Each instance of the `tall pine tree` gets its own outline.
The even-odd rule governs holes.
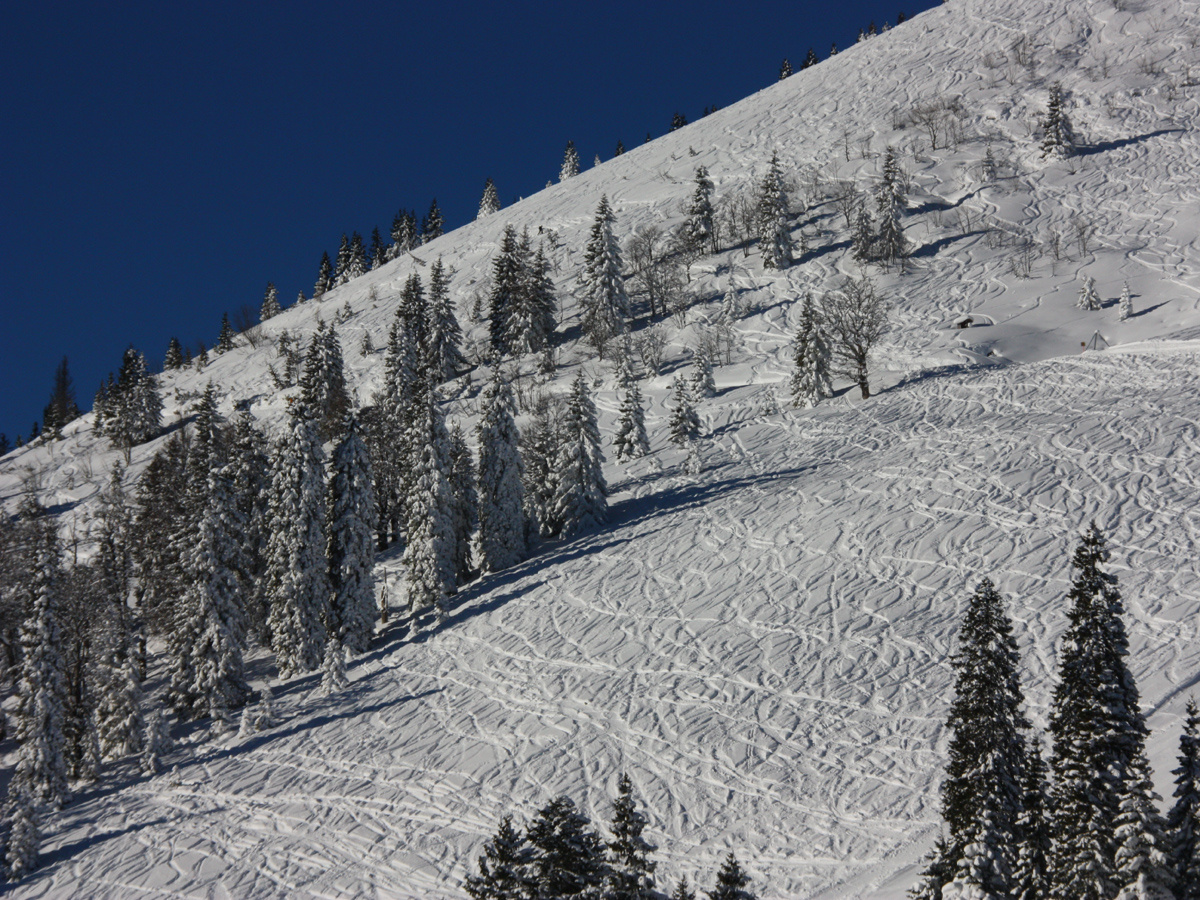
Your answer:
[[[584,295],[582,299],[583,313],[582,330],[601,356],[610,340],[625,333],[629,314],[629,303],[621,273],[621,256],[613,231],[615,217],[606,196],[602,196],[585,250],[585,265],[582,280]]]
[[[1187,704],[1184,728],[1180,738],[1178,765],[1172,772],[1175,777],[1173,795],[1176,801],[1167,815],[1168,859],[1177,884],[1179,900],[1200,900],[1200,711],[1192,697]]]
[[[519,432],[515,421],[516,407],[511,385],[498,366],[484,393],[482,410],[477,433],[479,464],[477,484],[480,562],[484,571],[495,572],[509,567],[523,560],[527,552],[527,533],[525,517]]]
[[[331,593],[330,625],[341,645],[354,654],[368,650],[377,617],[374,586],[375,546],[373,536],[375,513],[373,478],[370,458],[356,417],[349,415],[343,436],[333,452],[327,504],[328,518],[327,522],[329,578]]]
[[[560,526],[560,534],[567,536],[601,525],[608,517],[608,488],[602,470],[603,458],[597,420],[597,414],[581,368],[572,386],[559,439],[559,445],[555,468],[555,491],[552,514]]]

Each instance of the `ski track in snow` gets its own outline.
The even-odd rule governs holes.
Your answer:
[[[777,274],[737,248],[693,266],[693,287],[702,302],[683,328],[670,321],[665,371],[643,384],[654,456],[606,471],[614,491],[611,529],[543,549],[533,560],[464,589],[443,629],[410,641],[395,624],[351,669],[347,692],[315,700],[311,677],[286,683],[277,696],[284,724],[252,739],[186,740],[167,762],[179,771],[145,780],[124,763],[46,824],[44,868],[12,890],[19,897],[463,897],[461,882],[505,812],[524,820],[556,794],[569,793],[597,823],[607,820],[620,771],[629,771],[660,848],[660,884],[682,875],[707,886],[728,849],[736,850],[761,897],[902,898],[936,832],[954,633],[976,577],[988,573],[1010,601],[1033,720],[1044,725],[1065,618],[1068,553],[1092,517],[1110,534],[1161,793],[1167,795],[1182,703],[1200,680],[1200,344],[1200,192],[1199,90],[1181,75],[1200,68],[1200,2],[1145,0],[1118,12],[1107,2],[956,0],[710,116],[456,232],[264,325],[265,345],[217,356],[206,370],[164,378],[165,421],[176,423],[211,378],[231,400],[246,397],[268,429],[280,422],[289,393],[269,387],[270,348],[283,328],[302,338],[348,304],[353,315],[339,326],[350,382],[364,402],[382,379],[382,352],[358,353],[365,332],[381,348],[404,280],[443,254],[468,336],[482,340],[486,327],[467,318],[506,224],[545,230],[567,331],[579,324],[573,296],[584,243],[601,191],[613,198],[622,238],[641,225],[678,223],[697,164],[707,166],[721,198],[748,187],[777,149],[797,180],[792,206],[813,250],[799,265]],[[893,327],[872,368],[877,396],[864,404],[845,392],[814,410],[763,414],[767,387],[785,404],[795,301],[854,274],[840,211],[822,192],[803,203],[812,179],[873,185],[886,144],[895,144],[913,181],[904,226],[917,251],[909,274],[875,274],[894,306]],[[0,501],[11,510],[25,483],[35,482],[86,554],[90,510],[116,454],[91,432],[90,415],[68,427],[66,442],[12,453],[0,468]],[[702,402],[704,473],[690,478],[665,434],[670,382],[731,283],[747,306],[732,364],[716,368],[718,396]],[[1062,81],[1086,151],[1070,164],[1040,161],[1030,129],[1052,81]],[[893,112],[956,94],[969,112],[961,146],[933,151],[916,127],[892,130]],[[602,431],[611,435],[618,399],[609,367],[573,344],[561,350],[561,387],[582,363],[595,378]],[[1026,279],[1011,272],[1012,246],[996,247],[986,228],[1030,235],[1043,245]],[[1080,278],[1095,276],[1107,306],[1098,313],[1074,309]],[[1002,178],[982,185],[977,170],[989,141],[1003,165]],[[471,388],[449,399],[452,416],[469,424],[476,402]],[[1114,302],[1128,281],[1138,314],[1118,323]],[[136,449],[131,472],[137,477],[163,440]],[[1030,37],[1033,67],[1015,61],[1014,40]],[[1096,229],[1087,253],[1075,244],[1076,220]],[[1057,262],[1045,248],[1056,229],[1068,252]],[[1078,354],[1096,331],[1114,349]],[[398,561],[386,558],[380,570],[397,586]],[[979,324],[962,332],[951,326],[966,313]]]

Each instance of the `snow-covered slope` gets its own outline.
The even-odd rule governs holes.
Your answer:
[[[270,428],[286,404],[266,374],[280,330],[303,335],[349,306],[340,330],[353,385],[364,402],[382,376],[381,353],[359,354],[364,331],[381,347],[401,284],[440,255],[452,269],[464,325],[506,223],[550,240],[567,330],[579,321],[573,296],[586,233],[602,191],[613,199],[621,239],[641,225],[678,223],[696,165],[707,165],[720,197],[750,189],[776,150],[795,178],[794,203],[812,252],[785,273],[762,272],[756,252],[734,249],[693,266],[693,288],[702,301],[684,327],[669,321],[668,370],[686,359],[698,327],[731,283],[747,307],[733,364],[717,369],[719,396],[703,403],[705,472],[688,478],[664,438],[669,372],[647,382],[654,456],[607,472],[615,490],[611,528],[546,550],[523,565],[462,592],[445,627],[412,643],[395,627],[352,670],[348,692],[317,700],[303,678],[279,691],[287,721],[274,732],[221,744],[189,737],[177,752],[178,774],[144,780],[123,769],[48,824],[45,867],[16,891],[27,896],[462,896],[461,879],[504,812],[527,814],[559,792],[571,793],[595,819],[607,818],[619,771],[628,770],[647,804],[666,879],[684,873],[706,884],[727,849],[736,849],[764,897],[901,897],[935,832],[953,634],[974,578],[989,573],[1013,604],[1034,719],[1044,720],[1065,613],[1066,560],[1078,530],[1093,517],[1108,530],[1128,607],[1135,670],[1155,733],[1151,749],[1162,790],[1184,700],[1200,674],[1200,315],[1198,139],[1200,3],[955,0],[739,103],[451,234],[265,326],[266,342],[218,356],[206,370],[164,377],[168,421],[180,417],[210,378],[224,394],[224,408],[243,398]],[[876,359],[878,395],[864,403],[847,393],[813,411],[769,413],[768,388],[783,396],[796,298],[857,271],[830,187],[837,179],[873,183],[886,144],[897,146],[913,182],[904,226],[916,249],[910,273],[874,274],[894,306],[894,329]],[[0,469],[0,498],[9,506],[31,481],[77,533],[85,533],[91,497],[116,457],[83,418],[59,444],[12,453]],[[1073,162],[1041,161],[1031,130],[1052,82],[1062,82],[1085,149]],[[956,96],[965,112],[958,146],[933,150],[919,126],[899,127],[915,104]],[[617,406],[610,370],[573,342],[560,352],[561,384],[583,363],[595,378],[606,430]],[[1095,313],[1074,309],[1079,278],[1092,276],[1108,302],[1129,282],[1139,314],[1119,323],[1114,302]],[[1039,242],[1026,273],[1013,265],[1020,234]],[[979,166],[990,144],[1002,177],[984,184]],[[399,607],[404,591],[394,563],[381,565]],[[467,389],[449,407],[466,422],[475,407]],[[1079,354],[1096,333],[1114,349]],[[135,475],[158,445],[135,451]],[[1061,260],[1049,250],[1054,230],[1062,236]],[[966,312],[976,327],[951,327]]]

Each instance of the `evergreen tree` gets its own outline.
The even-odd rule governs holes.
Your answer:
[[[348,251],[346,266],[344,273],[344,281],[347,282],[363,275],[368,271],[366,252],[362,236],[356,231],[352,233]]]
[[[258,703],[244,708],[239,730],[241,736],[257,733],[276,726],[278,722],[274,707],[273,695],[269,685],[265,683],[261,689]]]
[[[268,518],[270,475],[270,463],[265,439],[255,426],[249,410],[243,406],[234,415],[228,453],[230,472],[229,480],[243,530],[239,540],[241,553],[238,559],[238,576],[243,588],[247,629],[262,645],[269,645],[269,635],[266,628],[268,603],[265,594],[265,579],[269,522]]]
[[[830,371],[830,351],[811,293],[807,292],[804,298],[800,321],[793,342],[793,358],[795,367],[791,381],[791,388],[794,404],[798,407],[813,407],[822,400],[832,396],[832,387]]]
[[[603,842],[591,827],[590,821],[580,813],[569,798],[562,796],[553,800],[540,810],[528,829],[526,836],[532,850],[531,872],[536,880],[536,898],[586,897],[598,891],[607,873]]]
[[[327,252],[323,252],[322,258],[319,267],[318,275],[313,290],[313,299],[319,299],[329,290],[333,287],[333,265]]]
[[[334,326],[319,322],[317,330],[313,334],[306,354],[304,370],[300,383],[302,402],[313,417],[322,441],[329,441],[339,432],[350,406],[346,383],[341,345]]]
[[[584,294],[582,299],[583,313],[582,330],[601,356],[610,339],[625,334],[629,315],[629,303],[621,273],[621,256],[613,231],[615,218],[606,196],[602,196],[585,251],[585,267],[582,279]]]
[[[535,895],[536,885],[530,871],[533,853],[524,836],[513,827],[511,816],[506,816],[502,819],[496,836],[484,844],[484,854],[478,859],[479,875],[467,877],[465,887],[468,895],[476,900],[527,900]]]
[[[673,380],[671,413],[668,424],[671,442],[683,447],[700,435],[700,420],[693,407],[691,394],[685,381],[678,375]]]
[[[41,837],[38,818],[37,802],[30,775],[33,763],[24,744],[19,748],[16,770],[9,783],[5,806],[8,820],[8,831],[4,860],[9,880],[17,881],[36,869]]]
[[[155,709],[146,719],[146,726],[144,734],[142,755],[140,759],[142,771],[148,775],[158,774],[161,769],[161,758],[169,750],[171,745],[169,724],[162,711]]]
[[[1133,315],[1133,310],[1132,299],[1129,286],[1125,281],[1123,288],[1118,307],[1118,320],[1125,321]]]
[[[76,402],[73,382],[69,373],[67,356],[64,356],[55,371],[52,393],[49,401],[43,412],[43,433],[48,434],[51,439],[60,439],[63,426],[80,416],[80,411]]]
[[[554,499],[557,489],[557,477],[556,464],[559,451],[562,416],[562,405],[558,397],[542,393],[536,400],[532,420],[522,439],[521,456],[524,467],[524,485],[525,507],[531,530],[545,537],[559,535],[562,525],[555,512]]]
[[[18,687],[17,737],[21,747],[16,777],[23,780],[35,803],[43,802],[58,810],[67,800],[67,761],[64,755],[64,722],[67,688],[59,617],[61,573],[57,537],[54,525],[40,508],[31,508],[25,515],[29,528],[31,547],[29,580],[23,590],[22,606],[27,611],[19,636],[22,655]]]
[[[414,613],[432,607],[440,621],[443,614],[442,601],[456,591],[455,562],[455,538],[452,519],[453,501],[451,481],[449,439],[435,389],[429,387],[422,396],[421,408],[410,429],[409,445],[411,449],[412,483],[406,510],[406,543],[403,558],[410,606]]]
[[[552,517],[561,524],[560,532],[564,537],[601,525],[606,520],[608,489],[602,470],[603,459],[597,422],[597,414],[581,368],[573,384],[559,438],[559,450],[555,467],[555,489]]]
[[[480,563],[484,571],[493,572],[505,569],[523,560],[527,552],[526,527],[522,479],[522,463],[519,445],[520,437],[515,421],[516,408],[511,385],[501,370],[497,367],[485,391],[477,435],[479,451],[479,467],[477,485]]]
[[[494,358],[499,359],[510,353],[510,319],[520,303],[520,296],[526,285],[525,266],[525,256],[515,227],[508,225],[504,230],[498,255],[492,262],[492,287],[489,297],[489,339]]]
[[[784,269],[793,262],[792,246],[788,222],[788,200],[782,171],[777,153],[773,153],[768,170],[759,186],[756,211],[757,219],[759,248],[762,254],[764,269]]]
[[[1046,768],[1040,739],[1032,738],[1027,745],[1025,778],[1021,813],[1017,823],[1020,843],[1017,852],[1017,863],[1014,871],[1012,893],[1015,900],[1047,900],[1049,896],[1049,874],[1050,834],[1046,803],[1049,796]]]
[[[1095,279],[1089,276],[1081,285],[1078,293],[1077,308],[1087,311],[1094,311],[1101,309],[1101,300],[1096,288]]]
[[[709,893],[709,900],[755,900],[755,895],[746,889],[752,880],[743,871],[732,850],[726,858],[717,877],[715,889]]]
[[[323,453],[315,425],[302,403],[293,407],[285,432],[275,448],[270,496],[270,529],[266,591],[270,605],[269,626],[281,677],[316,670],[322,661],[326,632],[323,622],[328,618],[329,586],[325,559]]]
[[[694,356],[692,373],[690,379],[690,386],[694,397],[701,398],[710,398],[716,395],[716,387],[710,350],[703,345],[697,349]]]
[[[983,578],[972,596],[959,634],[959,650],[950,660],[955,673],[955,694],[947,724],[952,731],[946,780],[942,787],[943,814],[949,833],[947,863],[953,865],[955,886],[979,895],[980,900],[1011,896],[1020,840],[1019,820],[1023,809],[1023,793],[1026,782],[1025,731],[1030,727],[1021,709],[1023,699],[1018,672],[1019,661],[1011,625],[1002,600],[989,579]]]
[[[264,322],[277,315],[282,311],[278,299],[277,289],[273,283],[269,282],[268,283],[260,310],[260,321]]]
[[[329,638],[326,644],[322,665],[322,677],[318,692],[320,696],[329,696],[346,688],[349,684],[345,663],[345,653],[340,640],[334,632]]]
[[[232,711],[243,704],[249,693],[244,671],[243,653],[245,642],[244,599],[236,564],[240,551],[239,541],[243,530],[226,468],[214,465],[207,478],[208,504],[199,526],[198,538],[189,568],[192,580],[185,593],[180,631],[186,638],[187,665],[173,673],[170,689],[173,704],[181,717],[211,717],[219,727],[227,723]]]
[[[522,270],[521,275],[521,285],[507,319],[507,335],[505,343],[513,354],[535,353],[546,350],[550,345],[550,340],[555,328],[555,310],[557,305],[553,284],[548,274],[549,265],[542,245],[531,259],[529,249],[530,243],[527,231],[521,241]]]
[[[644,456],[649,452],[649,443],[645,425],[645,415],[642,397],[637,381],[631,378],[625,388],[616,430],[613,440],[614,455],[617,460],[623,462]]]
[[[164,360],[164,370],[168,371],[181,368],[183,364],[183,353],[181,345],[176,337],[172,337],[169,342],[168,348]]]
[[[1117,843],[1115,858],[1117,883],[1120,887],[1116,900],[1173,900],[1172,884],[1174,880],[1166,851],[1167,845],[1164,824],[1155,805],[1160,798],[1154,791],[1149,764],[1143,752],[1134,756],[1125,775],[1114,832]]]
[[[376,270],[387,261],[387,250],[378,227],[374,227],[372,233],[371,239],[370,260],[370,270]]]
[[[1168,814],[1166,824],[1168,843],[1168,861],[1179,891],[1178,900],[1200,900],[1200,711],[1193,697],[1187,702],[1185,723],[1181,737],[1177,768],[1171,771],[1175,775],[1174,804]]]
[[[704,250],[715,254],[718,249],[716,242],[715,215],[712,199],[714,186],[704,166],[699,166],[695,173],[695,188],[685,213],[687,217],[684,226],[685,241],[697,252]]]
[[[434,383],[439,384],[454,378],[467,364],[461,352],[462,332],[454,310],[449,291],[449,280],[440,256],[431,267],[428,304],[428,334],[429,370]]]
[[[332,280],[332,287],[340,287],[349,281],[348,271],[350,263],[350,242],[348,236],[343,232],[334,265]]]
[[[819,62],[818,58],[814,50],[810,48],[801,66],[801,70],[806,69],[811,67]]]
[[[492,179],[489,176],[486,180],[477,215],[477,219],[481,219],[498,211],[502,208],[495,185]]]
[[[444,220],[435,198],[431,203],[429,211],[424,218],[422,224],[421,243],[426,244],[444,234]]]
[[[614,157],[622,155],[625,153],[625,148],[622,141],[618,140],[614,153]]]
[[[1064,159],[1072,155],[1074,148],[1074,137],[1070,122],[1065,109],[1061,84],[1052,84],[1049,89],[1049,98],[1047,111],[1041,122],[1043,135],[1040,147],[1042,158]]]
[[[677,882],[675,889],[671,895],[670,900],[696,900],[696,893],[692,891],[686,876],[681,876]]]
[[[837,55],[839,52],[835,41],[831,46],[831,50],[829,55],[831,58]]]
[[[391,235],[393,240],[392,253],[392,258],[396,258],[404,253],[409,252],[417,246],[419,242],[416,213],[408,210],[400,210],[394,218]]]
[[[569,140],[567,143],[561,168],[559,178],[560,183],[568,178],[573,177],[579,174],[580,161],[578,153],[573,142]]]
[[[221,327],[215,351],[220,354],[233,349],[234,345],[234,333],[228,317],[227,313],[223,313]]]
[[[131,448],[155,436],[160,428],[162,405],[154,378],[147,372],[144,357],[131,346],[125,352],[121,368],[113,388],[105,393],[103,415],[103,430],[113,444],[124,451],[128,462]]]
[[[452,520],[455,543],[454,563],[457,583],[464,584],[471,579],[473,573],[471,556],[472,538],[478,526],[478,496],[475,477],[475,465],[464,434],[460,426],[456,422],[450,433],[450,472],[453,501]]]
[[[670,128],[669,130],[673,132],[687,125],[688,123],[686,117],[677,111],[673,116]]]
[[[875,250],[879,258],[889,263],[899,262],[902,267],[908,254],[907,240],[904,236],[899,217],[904,200],[903,177],[894,148],[889,145],[886,149],[881,184],[876,198],[879,218],[878,233],[875,243]]]
[[[873,223],[869,212],[864,205],[860,205],[857,214],[852,239],[851,255],[854,260],[861,263],[869,262],[875,258],[875,248],[876,240]]]
[[[1117,822],[1123,804],[1140,791],[1138,781],[1147,730],[1141,713],[1136,685],[1126,665],[1128,641],[1122,620],[1123,606],[1115,577],[1101,568],[1110,556],[1104,536],[1094,522],[1073,554],[1068,629],[1062,644],[1059,682],[1054,691],[1050,722],[1053,743],[1050,766],[1052,772],[1050,894],[1058,900],[1108,900],[1123,887],[1119,874]]]
[[[789,60],[785,57],[780,67],[779,80],[781,81],[789,77],[793,74],[793,70]]]
[[[355,654],[368,650],[377,616],[374,585],[375,546],[373,539],[375,508],[371,462],[356,418],[351,414],[347,419],[343,435],[332,456],[331,474],[327,494],[327,519],[329,578],[331,593],[330,628],[342,646]]]
[[[647,900],[659,896],[654,890],[654,871],[657,864],[649,858],[657,848],[642,837],[646,822],[645,816],[637,810],[632,794],[632,784],[627,774],[621,773],[611,828],[612,838],[608,844],[611,872],[605,894],[606,900]]]

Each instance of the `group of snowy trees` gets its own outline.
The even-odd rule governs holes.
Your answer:
[[[144,356],[130,346],[125,352],[120,370],[115,380],[111,373],[106,384],[102,384],[95,397],[94,406],[96,430],[109,438],[113,445],[123,450],[128,463],[130,456],[131,448],[155,436],[160,429],[162,404],[154,377],[148,372]]]
[[[1051,749],[1048,763],[1024,713],[1016,644],[1002,598],[988,578],[982,579],[969,602],[952,664],[955,674],[955,694],[947,724],[953,733],[941,802],[945,829],[921,882],[912,891],[913,898],[1057,900],[1193,900],[1200,895],[1200,720],[1195,702],[1189,702],[1176,777],[1175,804],[1166,819],[1158,813],[1145,748],[1147,731],[1135,683],[1127,665],[1128,645],[1116,577],[1103,568],[1110,555],[1103,535],[1093,523],[1073,554],[1069,618],[1050,715]]]
[[[491,290],[488,298],[489,342],[493,358],[498,361],[506,357],[548,351],[556,324],[556,299],[548,271],[549,266],[543,245],[533,252],[528,230],[519,235],[514,227],[510,225],[504,229],[498,254],[493,261]]]
[[[838,291],[829,292],[821,309],[816,306],[810,293],[806,295],[802,304],[800,320],[793,341],[793,370],[791,389],[795,406],[811,407],[832,395],[832,376],[838,375],[849,378],[859,387],[863,399],[870,397],[869,366],[872,351],[888,330],[889,305],[877,292],[871,279],[863,276],[858,279],[847,277]]]
[[[599,835],[569,797],[559,796],[543,807],[525,829],[517,830],[510,815],[503,818],[495,836],[485,844],[483,855],[478,859],[479,874],[468,876],[465,889],[474,900],[537,900],[553,898],[595,898],[599,900],[658,900],[667,896],[655,889],[653,852],[657,849],[642,836],[648,820],[637,808],[628,774],[621,775],[607,842]],[[718,874],[714,890],[707,893],[710,900],[755,900],[748,888],[750,881],[731,851]],[[670,900],[696,900],[685,876],[678,881]]]

